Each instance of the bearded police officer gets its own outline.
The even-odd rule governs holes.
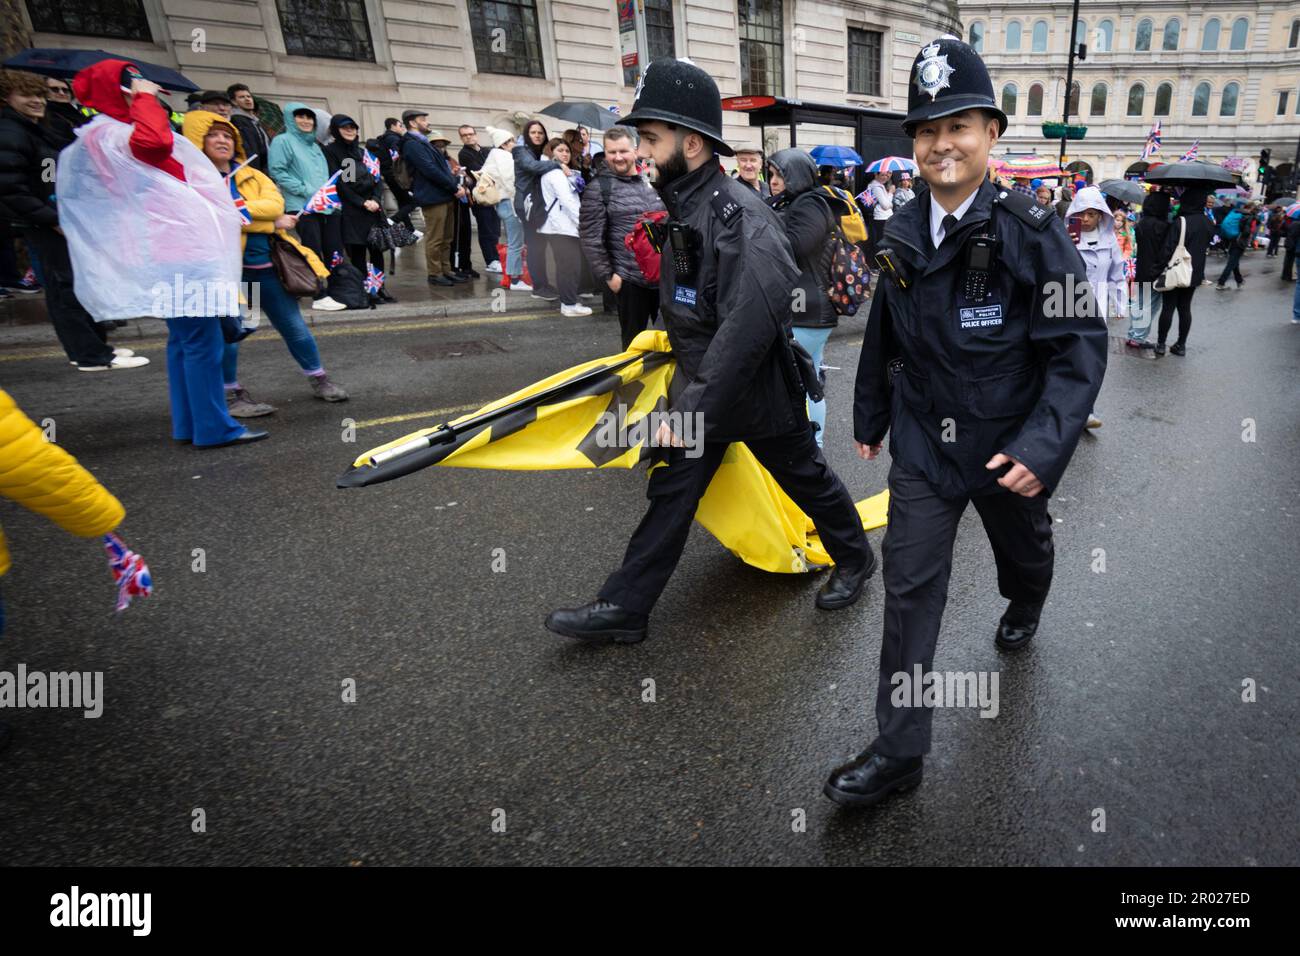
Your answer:
[[[933,712],[914,682],[928,683],[948,587],[955,531],[968,502],[974,503],[993,549],[1000,593],[1010,602],[996,630],[995,643],[1005,650],[1023,648],[1034,636],[1053,575],[1053,546],[1047,499],[1062,477],[1100,388],[1106,364],[1107,332],[1087,285],[1084,265],[1059,218],[1027,196],[995,186],[985,177],[990,150],[1007,127],[985,66],[971,46],[945,36],[923,47],[913,63],[904,129],[914,140],[915,157],[927,187],[888,221],[877,258],[880,272],[857,374],[854,415],[856,444],[861,458],[875,459],[887,430],[891,434],[890,505],[883,552],[886,599],[876,714],[880,733],[863,754],[833,772],[823,791],[839,804],[869,804],[920,783]]]
[[[639,128],[638,157],[654,160],[655,184],[670,215],[664,228],[659,307],[677,364],[668,422],[687,416],[703,430],[703,446],[689,455],[666,421],[659,429],[655,441],[667,452],[667,466],[652,469],[647,492],[651,504],[628,546],[622,567],[608,578],[595,603],[554,612],[545,620],[549,630],[577,639],[633,643],[646,637],[648,616],[680,558],[699,501],[731,442],[743,442],[796,504],[811,518],[836,567],[816,598],[818,608],[839,609],[856,601],[877,563],[849,493],[822,457],[807,417],[803,387],[791,384],[790,318],[800,274],[778,218],[754,190],[724,174],[716,156],[733,154],[722,138],[721,100],[714,80],[690,61],[664,58],[649,65],[637,89],[633,111],[624,121]]]

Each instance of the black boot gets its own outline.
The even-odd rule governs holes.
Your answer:
[[[1011,601],[1000,621],[995,638],[995,643],[1000,647],[1011,650],[1021,648],[1031,640],[1036,633],[1044,603],[1031,603]]]
[[[643,641],[647,635],[647,615],[634,613],[610,602],[600,599],[578,608],[554,610],[546,619],[545,627],[552,632],[575,639],[587,641],[611,640],[616,643],[628,644]]]
[[[834,770],[823,789],[824,794],[836,803],[847,806],[863,806],[877,803],[892,791],[903,791],[919,785],[922,781],[923,757],[894,758],[876,754],[867,749],[850,762]]]
[[[875,573],[879,562],[872,551],[868,564],[860,567],[852,568],[836,566],[816,597],[815,603],[818,608],[829,610],[840,609],[854,604],[860,596],[868,579]]]

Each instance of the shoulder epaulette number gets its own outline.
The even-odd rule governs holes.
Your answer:
[[[1009,190],[999,190],[993,201],[995,206],[1001,206],[1027,224],[1036,229],[1044,229],[1056,216],[1055,211],[1040,205],[1033,199],[1021,193]]]
[[[736,200],[723,195],[721,190],[714,190],[710,201],[715,214],[724,224],[728,224],[741,213],[743,208],[740,202]]]

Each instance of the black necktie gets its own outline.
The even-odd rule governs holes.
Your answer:
[[[957,224],[958,220],[954,215],[949,214],[944,216],[941,224],[942,226],[944,237],[945,238],[950,234]]]

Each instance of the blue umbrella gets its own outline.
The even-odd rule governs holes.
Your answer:
[[[819,166],[828,166],[838,168],[863,165],[863,161],[860,155],[850,147],[837,145],[820,145],[810,149],[810,155]]]
[[[25,50],[3,62],[3,66],[10,69],[21,70],[48,76],[69,79],[85,68],[106,59],[120,59],[136,64],[144,76],[166,90],[174,92],[195,92],[200,88],[176,70],[144,61],[128,55],[123,55],[100,50],[39,48]]]

